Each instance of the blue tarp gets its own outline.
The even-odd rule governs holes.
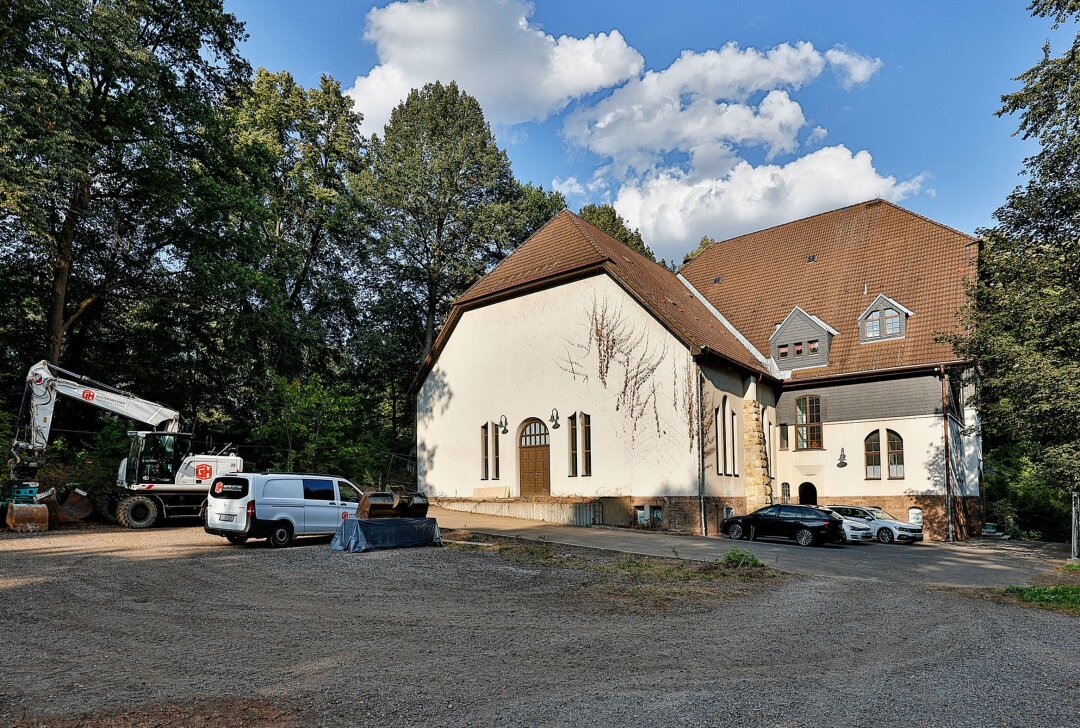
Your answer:
[[[365,519],[349,518],[342,521],[331,543],[332,551],[357,552],[380,549],[432,545],[442,545],[439,529],[435,518],[393,518]]]

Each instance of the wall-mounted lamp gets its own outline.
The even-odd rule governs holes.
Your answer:
[[[841,448],[841,452],[837,466],[839,468],[843,468],[847,466],[846,457],[845,453],[844,448]]]
[[[557,429],[560,427],[559,422],[559,414],[557,408],[553,408],[551,414],[549,421],[552,425],[552,429]]]
[[[498,424],[501,434],[508,434],[508,421],[506,415],[501,415]]]

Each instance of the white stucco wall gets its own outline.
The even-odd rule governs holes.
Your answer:
[[[777,463],[775,496],[779,499],[781,482],[790,482],[792,502],[797,501],[799,484],[810,481],[817,487],[818,503],[828,503],[828,497],[924,495],[944,495],[944,430],[940,415],[829,423],[823,424],[823,450],[778,450],[776,456]],[[865,478],[864,439],[874,428],[881,431],[882,454],[881,458],[882,476],[881,480],[869,480]],[[890,428],[904,439],[905,478],[901,479],[888,479],[886,432]],[[842,447],[846,456],[847,467],[837,467]],[[795,441],[794,425],[790,425],[790,442],[793,448]]]
[[[418,484],[423,491],[435,496],[464,497],[492,494],[478,489],[507,486],[511,495],[518,495],[517,434],[524,420],[536,416],[548,425],[553,407],[559,411],[559,429],[550,429],[551,495],[614,496],[697,495],[698,467],[696,440],[696,407],[686,398],[693,395],[695,366],[687,349],[607,275],[599,275],[464,312],[418,394],[417,428]],[[589,347],[590,314],[594,305],[607,308],[609,321],[620,320],[624,339],[635,342],[635,358],[658,363],[641,387],[625,387],[625,369],[615,360],[608,369],[606,386],[601,382],[596,343]],[[592,476],[569,477],[568,417],[578,410],[592,415]],[[509,432],[500,436],[500,480],[481,480],[480,427],[486,422],[497,422],[506,415]]]

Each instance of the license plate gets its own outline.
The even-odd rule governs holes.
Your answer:
[[[235,514],[219,514],[219,521],[233,521],[235,518]]]

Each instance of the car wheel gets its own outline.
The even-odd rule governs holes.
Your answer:
[[[729,538],[736,540],[741,540],[743,537],[743,529],[741,525],[736,523],[731,525],[728,530],[728,534]]]
[[[226,537],[227,541],[231,544],[238,545],[246,543],[248,540],[248,536],[232,535],[227,535]]]
[[[894,537],[892,531],[888,528],[881,528],[877,534],[877,538],[881,543],[886,544],[890,544],[894,542]]]
[[[293,536],[292,526],[286,521],[281,521],[275,524],[268,540],[270,545],[275,548],[282,548],[287,546],[292,542]]]
[[[803,528],[798,531],[795,537],[798,544],[802,546],[812,546],[815,541],[814,535],[809,529]]]

